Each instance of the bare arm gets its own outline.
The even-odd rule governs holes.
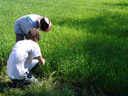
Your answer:
[[[36,58],[39,60],[40,65],[45,65],[45,58],[44,60],[42,56],[40,56]]]

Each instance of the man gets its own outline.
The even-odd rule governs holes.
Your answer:
[[[37,40],[38,42],[41,36],[40,31],[34,28],[30,30],[29,30],[28,34],[28,38],[27,40],[23,40],[19,41],[15,44],[13,49],[10,55],[9,56],[7,63],[7,74],[8,76],[12,81],[15,85],[15,88],[17,84],[22,84],[20,83],[24,84],[22,83],[26,84],[29,84],[33,82],[37,83],[37,81],[35,77],[30,73],[33,69],[37,67],[38,64],[43,65],[45,64],[45,59],[43,59],[40,49],[39,45],[37,44]]]
[[[28,33],[31,28],[35,28],[41,30],[45,32],[49,32],[51,30],[52,24],[50,20],[48,19],[50,18],[44,17],[39,16],[41,15],[33,14],[28,14],[30,15],[23,16],[16,20],[15,24],[14,25],[14,29],[16,36],[16,42],[21,41],[19,40],[24,40],[24,37],[26,37]]]

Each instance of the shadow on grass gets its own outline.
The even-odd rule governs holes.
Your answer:
[[[97,16],[89,18],[84,19],[80,18],[82,19],[72,18],[68,18],[64,20],[60,20],[58,23],[58,25],[63,26],[69,27],[71,28],[75,28],[77,30],[82,30],[84,33],[85,28],[86,29],[88,33],[101,33],[105,34],[112,35],[120,37],[127,37],[128,35],[128,26],[127,26],[128,24],[127,19],[128,21],[128,16],[124,16],[126,15],[124,14],[125,15],[117,13],[104,12],[104,15],[102,16]],[[103,14],[102,12],[101,14]]]
[[[124,15],[117,13],[107,13],[105,12],[103,16],[96,16],[92,18],[81,19],[73,18],[68,18],[64,20],[60,20],[57,24],[57,25],[64,26],[78,30],[82,30],[83,33],[86,32],[93,34],[88,37],[83,38],[83,41],[79,39],[72,38],[71,45],[68,45],[71,47],[65,48],[66,45],[62,45],[63,47],[58,50],[58,46],[56,46],[55,50],[51,53],[49,57],[53,57],[50,61],[51,70],[61,71],[59,75],[61,75],[65,78],[70,81],[75,81],[76,85],[81,84],[80,86],[86,86],[85,84],[89,82],[89,79],[93,79],[107,67],[109,63],[112,63],[112,66],[108,69],[110,70],[105,71],[94,80],[95,81],[94,86],[98,86],[103,91],[105,89],[106,92],[115,92],[115,90],[121,94],[122,88],[127,89],[127,85],[126,87],[127,81],[125,77],[127,77],[128,72],[126,68],[128,67],[127,63],[128,55],[127,56],[128,48],[127,46],[128,44],[124,38],[127,38],[128,34],[128,22],[127,24],[128,17]],[[82,68],[82,60],[86,60],[83,62],[84,68]],[[62,69],[59,66],[60,63],[63,66]],[[112,79],[110,75],[114,75]],[[115,82],[113,78],[117,78],[116,79]],[[79,57],[83,55],[83,57],[79,58]],[[107,86],[106,89],[105,88],[102,87]],[[125,83],[121,82],[125,81]],[[111,83],[109,81],[110,79]],[[120,82],[122,83],[117,83]]]
[[[71,46],[71,48],[66,49],[64,47],[58,50],[54,50],[54,52],[50,54],[49,58],[52,57],[50,61],[50,59],[48,60],[50,64],[51,69],[50,70],[59,72],[59,76],[63,76],[61,77],[65,79],[64,80],[65,84],[67,82],[72,83],[75,87],[79,87],[82,88],[85,86],[91,88],[89,87],[93,86],[96,88],[94,90],[96,91],[97,90],[97,93],[105,91],[106,94],[116,94],[115,96],[117,96],[117,94],[122,94],[128,87],[126,86],[128,85],[127,80],[126,78],[128,73],[127,69],[128,65],[127,64],[128,56],[126,52],[128,52],[128,48],[127,46],[128,44],[118,40],[116,42],[116,38],[103,37],[99,36],[90,36],[85,40],[84,41],[78,40],[74,40]],[[90,82],[92,80],[94,81],[92,81],[90,85]],[[101,89],[100,92],[98,89]],[[106,88],[103,87],[106,86]],[[110,76],[113,75],[112,77]]]
[[[113,3],[113,4],[108,3],[104,3],[104,5],[107,5],[117,7],[115,6],[120,7],[128,7],[128,2],[121,2],[117,3]]]
[[[1,81],[0,82],[0,93],[3,93],[6,88],[10,88],[9,87],[10,82],[3,81],[5,82]]]
[[[84,40],[83,41],[75,39],[72,40],[73,43],[70,45],[68,45],[72,48],[65,48],[63,47],[58,50],[55,50],[52,54],[54,58],[54,60],[50,60],[52,65],[51,65],[52,67],[50,68],[56,68],[55,69],[59,68],[54,66],[58,64],[56,63],[59,62],[59,58],[57,57],[60,57],[67,59],[70,59],[65,57],[70,57],[76,54],[84,54],[89,53],[90,56],[95,58],[96,63],[99,59],[99,62],[102,62],[107,61],[105,62],[116,60],[112,63],[122,64],[120,63],[126,63],[126,58],[127,60],[128,56],[126,56],[127,51],[127,44],[123,38],[127,38],[128,34],[128,21],[127,23],[128,17],[122,14],[116,13],[112,13],[105,11],[103,15],[103,12],[102,15],[95,16],[92,18],[81,19],[73,18],[66,18],[57,22],[57,25],[64,26],[71,28],[74,28],[79,31],[80,30],[82,30],[83,33],[86,32],[93,34],[91,38],[91,36]],[[103,34],[101,35],[97,36],[99,35],[97,34]],[[121,40],[120,42],[120,37],[122,38]],[[123,59],[124,61],[124,62],[122,61]],[[124,42],[122,41],[124,40]],[[64,44],[63,46],[65,46]],[[56,47],[55,49],[57,49]],[[85,31],[86,30],[88,31]],[[59,54],[56,54],[57,53]],[[86,57],[85,58],[86,60]],[[91,59],[90,60],[91,62]]]

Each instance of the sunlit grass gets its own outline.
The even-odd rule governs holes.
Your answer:
[[[46,60],[46,65],[42,67],[38,67],[39,75],[48,78],[52,72],[56,71],[53,77],[58,79],[58,81],[69,84],[76,88],[79,87],[83,90],[88,89],[87,92],[85,93],[89,95],[90,91],[88,92],[90,90],[98,94],[102,93],[109,94],[113,94],[122,95],[127,93],[128,85],[127,81],[128,77],[127,63],[128,57],[127,52],[128,54],[128,37],[127,39],[128,33],[128,1],[126,0],[73,0],[75,1],[69,0],[38,0],[39,1],[31,0],[1,0],[0,3],[0,46],[1,44],[0,51],[0,58],[1,66],[0,68],[2,73],[6,74],[6,62],[11,51],[15,43],[15,35],[13,25],[16,19],[24,15],[28,14],[35,13],[40,15],[49,17],[53,25],[52,30],[48,33],[42,33],[42,37],[39,43],[43,56]],[[54,96],[54,90],[50,91],[52,95],[47,96]],[[84,91],[82,91],[81,94],[84,94]]]

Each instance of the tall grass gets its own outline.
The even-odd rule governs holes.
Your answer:
[[[24,15],[34,13],[38,14],[42,16],[46,16],[50,18],[53,25],[52,30],[48,33],[42,33],[42,37],[39,43],[43,56],[46,60],[46,65],[38,68],[39,73],[40,71],[40,76],[47,77],[53,72],[56,71],[54,75],[55,78],[56,76],[61,83],[66,83],[70,84],[74,87],[83,90],[81,94],[84,94],[84,90],[86,89],[86,93],[88,96],[91,92],[98,93],[102,92],[103,94],[120,95],[126,95],[128,91],[128,80],[127,82],[128,76],[128,69],[127,71],[128,64],[127,59],[128,61],[128,37],[127,39],[128,33],[128,1],[126,0],[73,0],[75,1],[69,0],[37,0],[39,1],[31,0],[1,0],[0,3],[0,45],[1,43],[0,52],[1,72],[6,72],[4,66],[6,66],[6,62],[15,42],[15,34],[13,30],[13,25],[16,19]]]
[[[5,96],[17,96],[15,95],[22,96],[75,96],[75,92],[70,88],[67,86],[66,85],[61,88],[58,88],[59,83],[57,83],[52,76],[54,72],[47,78],[49,79],[43,78],[41,80],[41,86],[39,86],[33,83],[30,87],[23,89],[18,88],[14,89],[13,88],[9,89],[8,87],[2,90],[5,92],[1,93],[0,94],[0,95]]]

